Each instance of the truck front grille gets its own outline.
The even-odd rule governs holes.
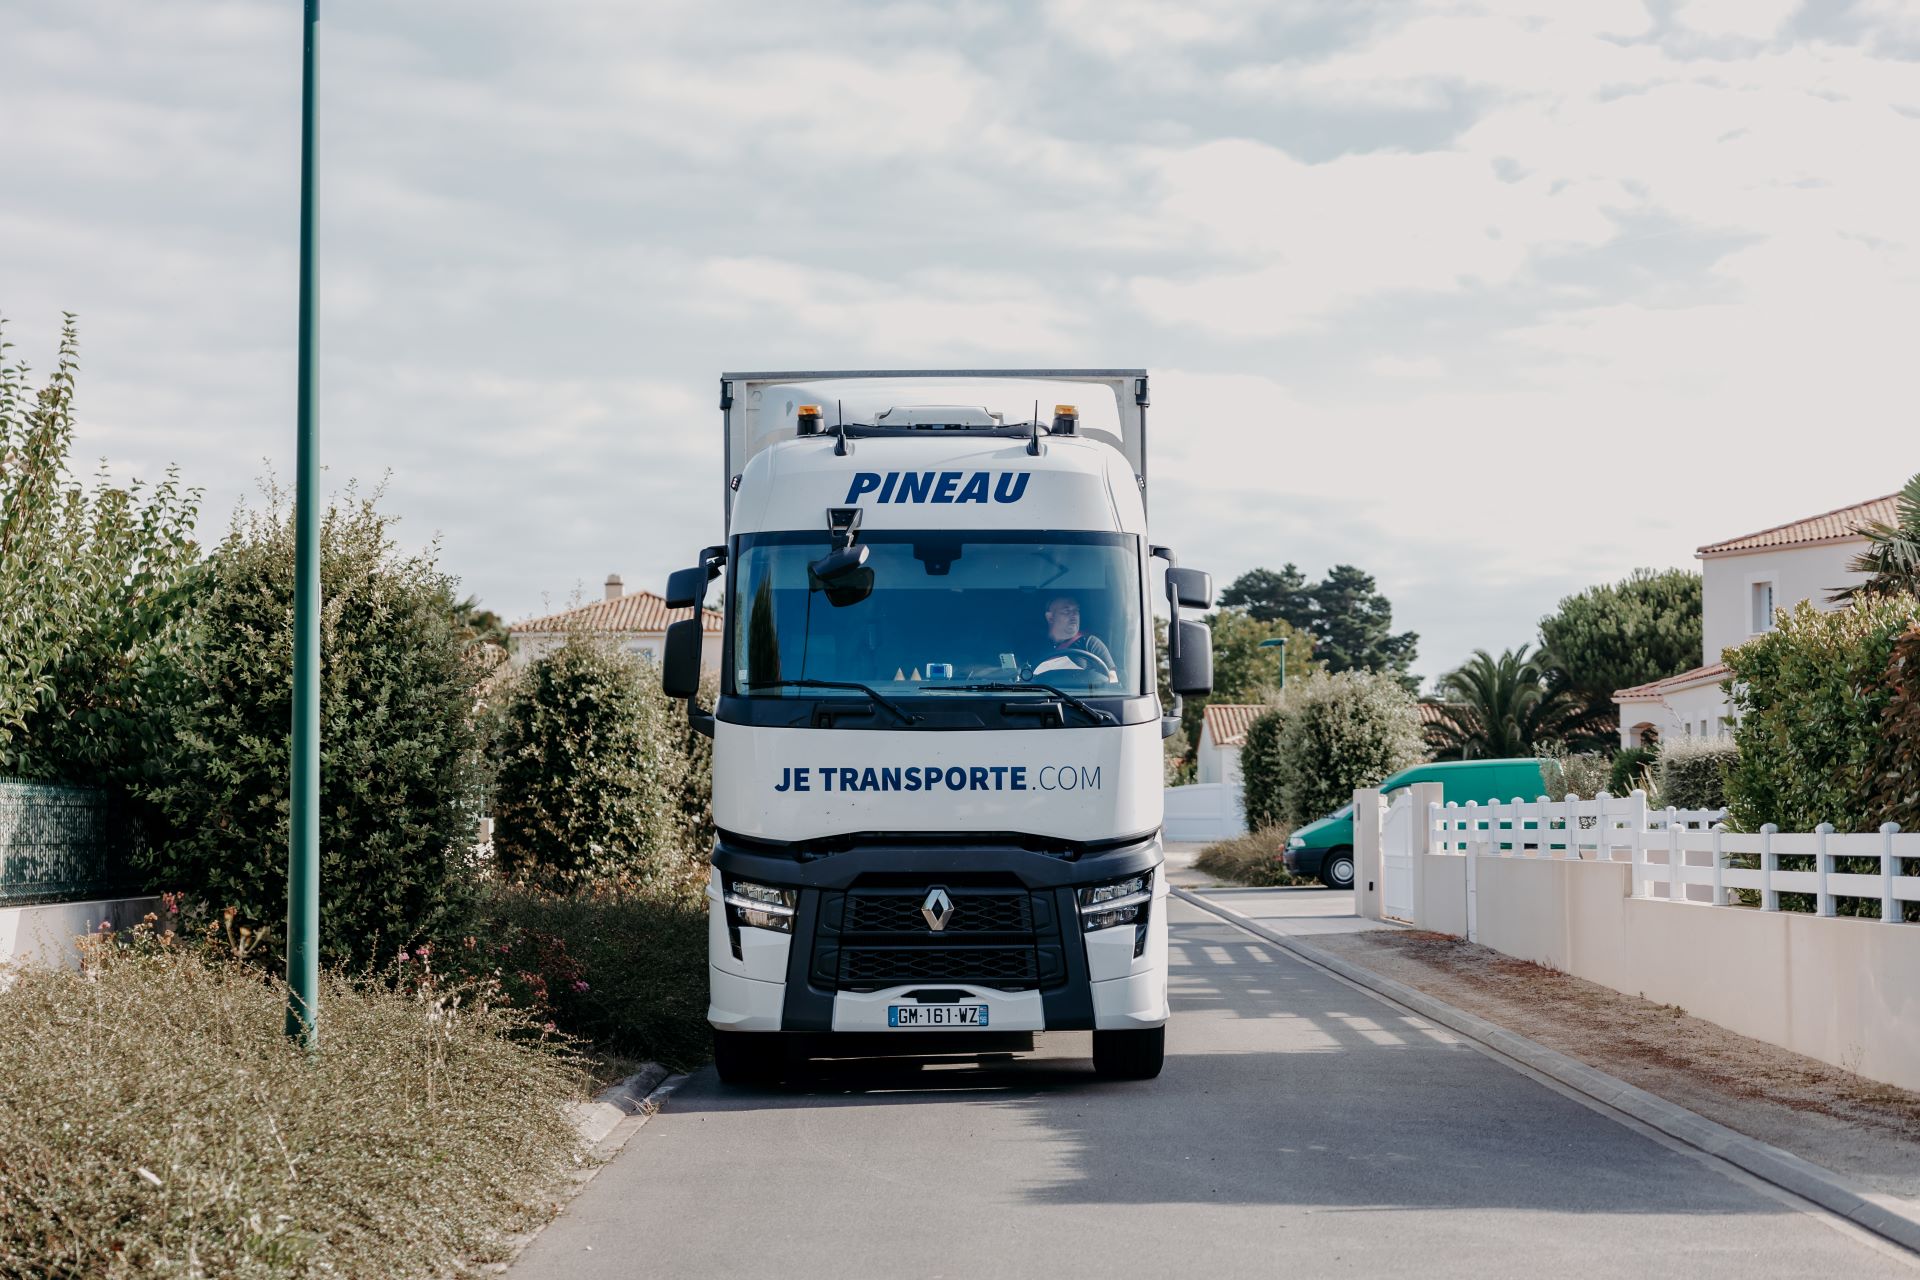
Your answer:
[[[810,966],[811,985],[820,990],[874,990],[911,983],[963,983],[1006,990],[1025,990],[1055,985],[1066,979],[1066,966],[1053,895],[1014,885],[955,885],[931,880],[911,884],[893,883],[859,886],[843,892],[823,892]],[[923,909],[933,888],[942,889],[951,907],[934,913],[942,927],[934,929]]]

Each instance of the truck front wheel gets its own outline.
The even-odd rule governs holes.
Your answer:
[[[785,1046],[780,1035],[748,1033],[715,1029],[713,1033],[714,1065],[721,1082],[731,1085],[775,1084],[782,1076],[785,1063]]]
[[[1328,850],[1323,861],[1320,878],[1327,887],[1337,890],[1350,890],[1354,887],[1355,867],[1352,848],[1339,847]]]
[[[1112,1079],[1153,1079],[1161,1073],[1164,1058],[1165,1026],[1148,1029],[1093,1031],[1093,1060],[1096,1073],[1102,1077]]]

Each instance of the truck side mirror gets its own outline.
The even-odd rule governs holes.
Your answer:
[[[1175,694],[1181,696],[1203,696],[1211,693],[1213,682],[1213,658],[1211,629],[1204,623],[1176,619],[1172,624],[1177,631],[1177,644],[1169,646],[1169,685]]]
[[[1168,592],[1179,607],[1205,610],[1212,607],[1214,600],[1213,588],[1210,574],[1200,570],[1190,568],[1170,567],[1166,572]]]
[[[668,697],[691,700],[698,696],[702,651],[702,620],[696,617],[671,623],[666,631],[662,664],[662,686]]]
[[[713,576],[704,565],[671,572],[666,591],[666,606],[671,609],[696,608],[703,604],[708,585]]]

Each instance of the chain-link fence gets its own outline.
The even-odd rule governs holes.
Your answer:
[[[0,779],[0,906],[88,899],[118,895],[136,886],[129,859],[138,833],[124,807],[108,793],[98,790]]]

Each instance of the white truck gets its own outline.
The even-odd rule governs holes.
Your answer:
[[[722,1080],[773,1079],[807,1057],[1029,1049],[1036,1031],[1091,1030],[1094,1069],[1106,1077],[1151,1078],[1161,1071],[1168,1007],[1161,739],[1177,726],[1177,698],[1211,689],[1211,632],[1179,611],[1211,607],[1212,581],[1148,539],[1145,434],[1149,379],[1144,370],[934,370],[723,373],[726,539],[670,578],[666,603],[679,610],[701,605],[724,567],[724,631],[717,706],[700,706],[701,622],[676,621],[666,635],[662,683],[714,743],[709,1016]],[[1166,562],[1169,707],[1158,696],[1152,559]]]

